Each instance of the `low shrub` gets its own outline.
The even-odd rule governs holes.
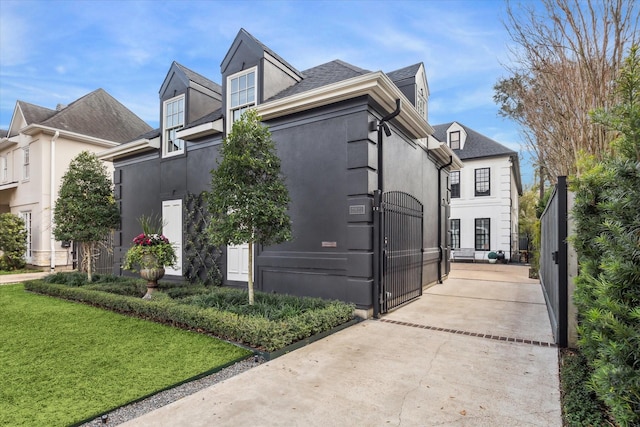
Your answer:
[[[247,292],[242,290],[225,288],[227,289],[216,289],[207,293],[183,299],[182,303],[207,308],[214,308],[235,313],[241,315],[266,318],[270,320],[285,320],[307,312],[326,308],[331,302],[318,298],[303,298],[287,295],[256,292],[254,305],[247,304]]]
[[[311,301],[310,306],[319,307],[283,320],[270,320],[264,317],[249,316],[213,308],[185,304],[183,300],[173,300],[169,298],[158,298],[148,301],[128,296],[112,294],[91,289],[50,283],[43,280],[25,282],[25,290],[90,304],[118,312],[133,315],[155,321],[212,334],[220,338],[248,345],[255,348],[271,352],[313,335],[330,329],[353,319],[354,305],[336,301],[325,302],[321,308],[318,301]],[[223,292],[230,291],[224,288]]]
[[[560,360],[560,378],[562,398],[562,408],[564,423],[567,427],[598,426],[607,425],[602,404],[598,401],[597,397],[588,385],[589,381],[590,371],[583,355],[578,352],[567,350],[562,350]]]

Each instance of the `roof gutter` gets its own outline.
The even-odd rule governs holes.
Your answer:
[[[55,245],[54,224],[55,188],[55,153],[56,141],[60,134],[57,129],[51,139],[50,152],[50,271],[52,274],[55,270]]]
[[[89,136],[74,132],[62,130],[37,124],[31,124],[20,130],[21,133],[28,135],[33,135],[39,132],[52,135],[57,134],[66,138],[89,143],[94,145],[106,147],[113,147],[121,144],[117,142],[111,141],[95,137]]]

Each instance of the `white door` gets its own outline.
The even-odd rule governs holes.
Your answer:
[[[174,200],[163,201],[162,206],[163,233],[173,245],[176,251],[177,259],[176,268],[165,267],[165,274],[170,275],[175,275],[182,276],[182,200],[178,199]]]
[[[243,245],[232,246],[234,245],[227,246],[227,281],[235,281],[248,282],[248,244],[241,244]]]

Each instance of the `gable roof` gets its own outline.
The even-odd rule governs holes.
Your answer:
[[[274,51],[259,40],[243,28],[240,28],[233,42],[224,57],[221,63],[221,69],[224,70],[228,64],[233,53],[245,40],[253,44],[254,47],[271,56],[277,60],[282,65],[290,70],[295,75],[299,78],[303,77],[301,72],[299,71]]]
[[[26,102],[22,101],[16,101],[19,107],[27,124],[40,123],[50,118],[59,111],[50,109]]]
[[[306,70],[301,73],[303,79],[299,82],[285,89],[264,102],[283,98],[301,93],[355,77],[370,73],[371,72],[360,68],[340,60],[334,60],[327,63]]]
[[[414,78],[418,72],[422,64],[423,63],[417,63],[397,70],[386,73],[389,78],[394,82],[410,78]]]
[[[150,130],[150,126],[101,88],[97,89],[73,102],[61,110],[56,112],[45,120],[29,123],[29,125],[37,125],[120,143],[128,141],[134,137]]]
[[[452,124],[456,123],[462,127],[467,133],[467,137],[464,145],[464,149],[457,149],[453,150],[461,160],[473,159],[486,157],[505,156],[511,156],[519,154],[492,139],[491,139],[458,122],[451,122],[432,126],[434,130],[433,136],[439,141],[445,143],[447,142],[447,131]]]
[[[194,82],[215,92],[222,95],[222,88],[220,84],[216,83],[211,80],[192,70],[175,61],[174,60],[173,64],[182,71],[189,80]]]
[[[522,186],[520,169],[519,156],[517,152],[508,148],[492,139],[485,136],[458,122],[450,122],[445,124],[433,125],[434,131],[433,136],[439,141],[446,144],[447,140],[447,131],[453,123],[456,123],[466,131],[467,135],[464,145],[464,149],[458,149],[452,150],[462,161],[467,160],[486,158],[492,157],[507,156],[511,157],[518,195],[522,195]]]

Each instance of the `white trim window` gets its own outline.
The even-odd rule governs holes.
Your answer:
[[[451,198],[460,198],[460,171],[452,171],[450,175],[450,192]]]
[[[228,77],[228,93],[227,98],[229,125],[229,129],[235,121],[239,119],[242,113],[248,109],[256,105],[257,83],[257,67],[252,68]]]
[[[6,182],[8,179],[8,160],[7,156],[3,156],[1,157],[0,158],[0,182]]]
[[[27,147],[23,148],[23,177],[22,175],[23,180],[28,180],[30,176],[30,149],[28,145]]]
[[[185,119],[185,95],[178,96],[167,100],[163,103],[163,157],[168,157],[184,153],[184,141],[176,137],[176,132],[184,127]]]
[[[459,131],[453,131],[449,133],[450,147],[452,150],[455,149],[460,149],[461,137],[461,132]]]

